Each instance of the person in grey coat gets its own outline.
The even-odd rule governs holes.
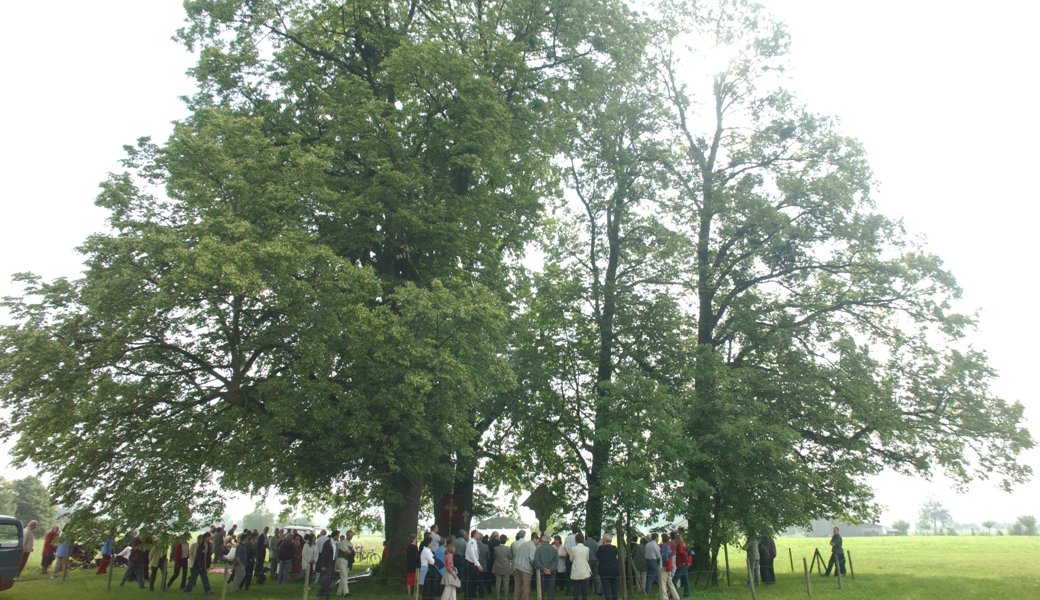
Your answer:
[[[511,547],[506,545],[508,538],[505,534],[501,534],[499,540],[499,544],[494,547],[494,557],[492,571],[495,577],[495,596],[496,600],[508,600],[509,588],[509,580],[513,570],[511,561],[512,555],[512,551]]]
[[[540,589],[543,595],[542,597],[551,600],[555,600],[555,581],[558,562],[559,558],[557,548],[551,544],[551,539],[548,535],[543,535],[535,553],[535,575],[540,578]]]

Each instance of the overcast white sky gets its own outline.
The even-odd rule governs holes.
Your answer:
[[[1038,198],[1035,180],[1040,123],[1037,110],[1039,40],[1033,29],[1040,20],[1040,3],[1008,1],[770,0],[764,3],[788,25],[793,38],[793,88],[817,110],[839,116],[846,132],[864,142],[881,188],[876,196],[880,212],[903,218],[910,231],[926,239],[930,250],[942,256],[965,290],[965,308],[980,311],[980,330],[973,338],[1001,375],[994,388],[1001,396],[1024,403],[1034,437],[1040,437],[1040,405],[1032,372],[1040,333],[1031,263],[1036,257]],[[184,74],[193,58],[169,38],[181,22],[182,8],[177,0],[6,2],[3,12],[0,112],[5,120],[0,156],[0,295],[13,293],[9,275],[27,269],[48,277],[77,274],[82,259],[73,250],[88,234],[102,229],[104,213],[92,205],[99,181],[118,167],[122,147],[147,134],[160,141],[170,132],[170,122],[187,114],[177,97],[190,93],[194,85]],[[958,522],[1011,521],[1021,514],[1035,514],[1040,485],[1036,480],[1007,495],[983,481],[959,495],[945,483],[886,475],[875,480],[879,501],[888,507],[881,522],[888,524],[900,518],[916,523],[918,506],[931,494],[945,503]],[[25,474],[6,465],[6,456],[0,448],[0,474],[9,478]],[[1022,459],[1040,472],[1040,451],[1034,450]],[[228,508],[232,516],[248,512],[250,504],[244,500]]]

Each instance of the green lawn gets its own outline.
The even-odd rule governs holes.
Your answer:
[[[1040,599],[1040,537],[978,536],[928,537],[911,536],[887,538],[846,538],[844,547],[851,552],[855,578],[846,577],[844,588],[839,590],[835,579],[811,575],[813,598],[958,600],[963,598],[980,599]],[[84,571],[73,572],[67,581],[52,581],[38,576],[39,557],[32,557],[22,580],[6,592],[0,592],[0,600],[16,600],[157,598],[159,594],[140,590],[136,586],[119,589],[114,579],[112,592],[106,592],[107,578]],[[758,597],[769,599],[807,598],[801,564],[803,557],[811,560],[813,549],[818,548],[826,556],[827,538],[790,538],[778,540],[778,557],[775,563],[777,585],[758,589]],[[729,553],[732,585],[726,586],[724,573],[721,587],[705,590],[698,588],[693,595],[705,597],[751,598],[745,584],[744,553],[732,548]],[[281,586],[269,583],[229,597],[258,599],[302,598],[302,585],[298,582]],[[351,586],[352,599],[393,598],[404,600],[404,585],[389,591],[362,581]],[[214,574],[210,579],[219,596],[222,577]],[[791,571],[788,548],[794,556],[795,572]],[[170,590],[169,598],[183,597],[178,591]],[[124,572],[121,568],[116,571],[117,579]],[[192,593],[201,597],[201,587]]]

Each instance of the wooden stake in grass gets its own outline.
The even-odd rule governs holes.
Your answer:
[[[854,580],[854,572],[853,565],[851,557],[851,551],[846,551],[847,553],[847,558],[849,569],[849,573],[852,579]]]
[[[536,582],[537,598],[538,600],[542,600],[542,574],[541,569],[538,569]]]
[[[791,571],[792,573],[796,572],[794,570],[793,553],[791,548],[789,546],[789,557],[790,561]]]
[[[419,600],[420,581],[419,577],[420,569],[416,569],[416,573],[415,578],[416,585],[414,586],[415,590],[415,600]]]
[[[303,594],[303,600],[307,600],[309,594],[310,580],[310,568],[304,568],[305,575],[304,579]],[[416,585],[416,589],[418,593],[418,585]]]
[[[223,570],[224,579],[223,580],[223,585],[221,595],[221,600],[225,600],[226,596],[228,580],[228,569],[226,563]]]
[[[803,568],[807,593],[809,598],[812,598],[811,585],[809,574],[810,570],[808,563],[805,557],[803,557]]]
[[[115,566],[114,558],[110,549],[110,556],[109,563],[107,567],[108,578],[107,591],[111,592],[112,579]]]

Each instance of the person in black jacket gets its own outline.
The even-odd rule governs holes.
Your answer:
[[[192,557],[191,564],[191,575],[183,593],[187,594],[192,590],[197,579],[201,579],[205,594],[209,594],[212,592],[207,572],[210,564],[210,545],[211,533],[205,533],[198,536],[197,541],[189,551]]]
[[[330,538],[326,538],[319,552],[318,559],[316,563],[316,569],[319,574],[319,598],[331,598],[331,585],[334,569],[334,552],[332,542]]]
[[[612,544],[612,536],[604,534],[596,551],[599,569],[599,575],[603,588],[605,600],[617,600],[618,596],[621,568],[619,560],[618,548]]]

